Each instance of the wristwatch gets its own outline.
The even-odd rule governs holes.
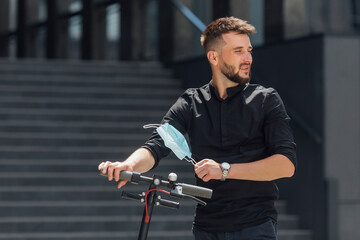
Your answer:
[[[229,163],[225,162],[223,162],[222,164],[221,162],[221,166],[220,164],[222,171],[222,177],[221,181],[225,181],[226,178],[230,169],[231,165]]]

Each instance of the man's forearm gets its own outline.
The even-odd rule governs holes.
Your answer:
[[[144,148],[139,148],[130,155],[124,162],[124,163],[129,165],[133,170],[134,171],[143,173],[148,171],[154,166],[155,162],[155,160],[152,154],[148,149]]]
[[[248,180],[257,181],[270,181],[281,178],[293,176],[295,169],[294,165],[288,158],[283,155],[279,154],[275,154],[267,158],[257,161],[249,163],[245,163],[231,164],[231,168],[228,174],[227,178],[230,179]]]
[[[131,172],[135,171],[143,173],[148,171],[155,165],[155,160],[152,154],[149,150],[144,148],[140,148],[135,151],[124,161],[111,162],[109,161],[100,163],[98,167],[99,171],[103,174],[107,174],[109,182],[114,179],[117,183],[119,180],[118,188],[120,188],[127,183],[124,181],[120,181],[120,175],[120,171],[131,171]]]

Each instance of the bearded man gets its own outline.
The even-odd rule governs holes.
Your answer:
[[[207,206],[197,206],[193,227],[193,233],[196,240],[223,240],[227,239],[248,240],[277,240],[277,213],[274,204],[279,195],[277,187],[273,180],[293,176],[296,164],[296,147],[289,124],[290,119],[279,95],[273,88],[266,88],[257,84],[250,84],[250,74],[252,62],[252,47],[249,36],[255,32],[255,28],[244,20],[232,17],[218,19],[208,25],[201,38],[201,42],[212,70],[212,80],[202,87],[189,89],[184,92],[163,118],[162,123],[169,123],[181,132],[188,135],[192,156],[197,162],[194,168],[198,186],[213,189],[212,200],[206,200]],[[148,141],[123,162],[102,162],[98,169],[107,174],[109,179],[119,181],[119,175],[122,170],[145,172],[157,166],[161,159],[170,153],[156,130]],[[117,187],[123,186],[126,182],[121,180]]]

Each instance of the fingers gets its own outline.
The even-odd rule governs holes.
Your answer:
[[[208,159],[204,159],[196,164],[194,167],[195,172],[199,178],[203,180],[205,182],[209,181],[212,179],[221,179],[221,174],[222,176],[220,165],[216,162],[214,160]]]
[[[108,176],[108,180],[111,181],[114,179],[116,182],[120,182],[117,184],[117,188],[120,188],[124,186],[127,182],[128,181],[122,180],[120,178],[120,172],[123,171],[132,171],[134,170],[127,165],[122,162],[114,162],[106,161],[108,162],[103,162],[99,164],[98,169],[103,175],[107,175]]]
[[[98,168],[99,172],[100,170],[102,174],[106,175],[108,170],[108,166],[112,163],[109,161],[105,162],[103,162],[99,164]]]
[[[214,161],[210,159],[204,159],[198,162],[197,163],[194,167],[196,168],[194,169],[199,168],[205,165],[210,161]]]
[[[124,186],[127,182],[128,181],[123,180],[119,182],[117,186],[118,190],[119,189]]]
[[[128,166],[125,164],[121,162],[114,162],[106,161],[108,162],[103,162],[99,164],[98,168],[101,173],[108,176],[108,180],[111,181],[114,179],[117,183],[120,179],[120,172],[123,171],[130,170]]]
[[[204,177],[207,173],[207,169],[202,168],[202,169],[199,168],[195,170],[195,172],[200,179],[203,179]]]

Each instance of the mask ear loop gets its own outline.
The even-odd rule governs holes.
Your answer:
[[[144,127],[142,128],[146,129],[153,128],[157,128],[161,126],[161,124],[147,124],[142,126]]]
[[[193,165],[196,165],[197,163],[193,158],[186,156],[184,159]]]

